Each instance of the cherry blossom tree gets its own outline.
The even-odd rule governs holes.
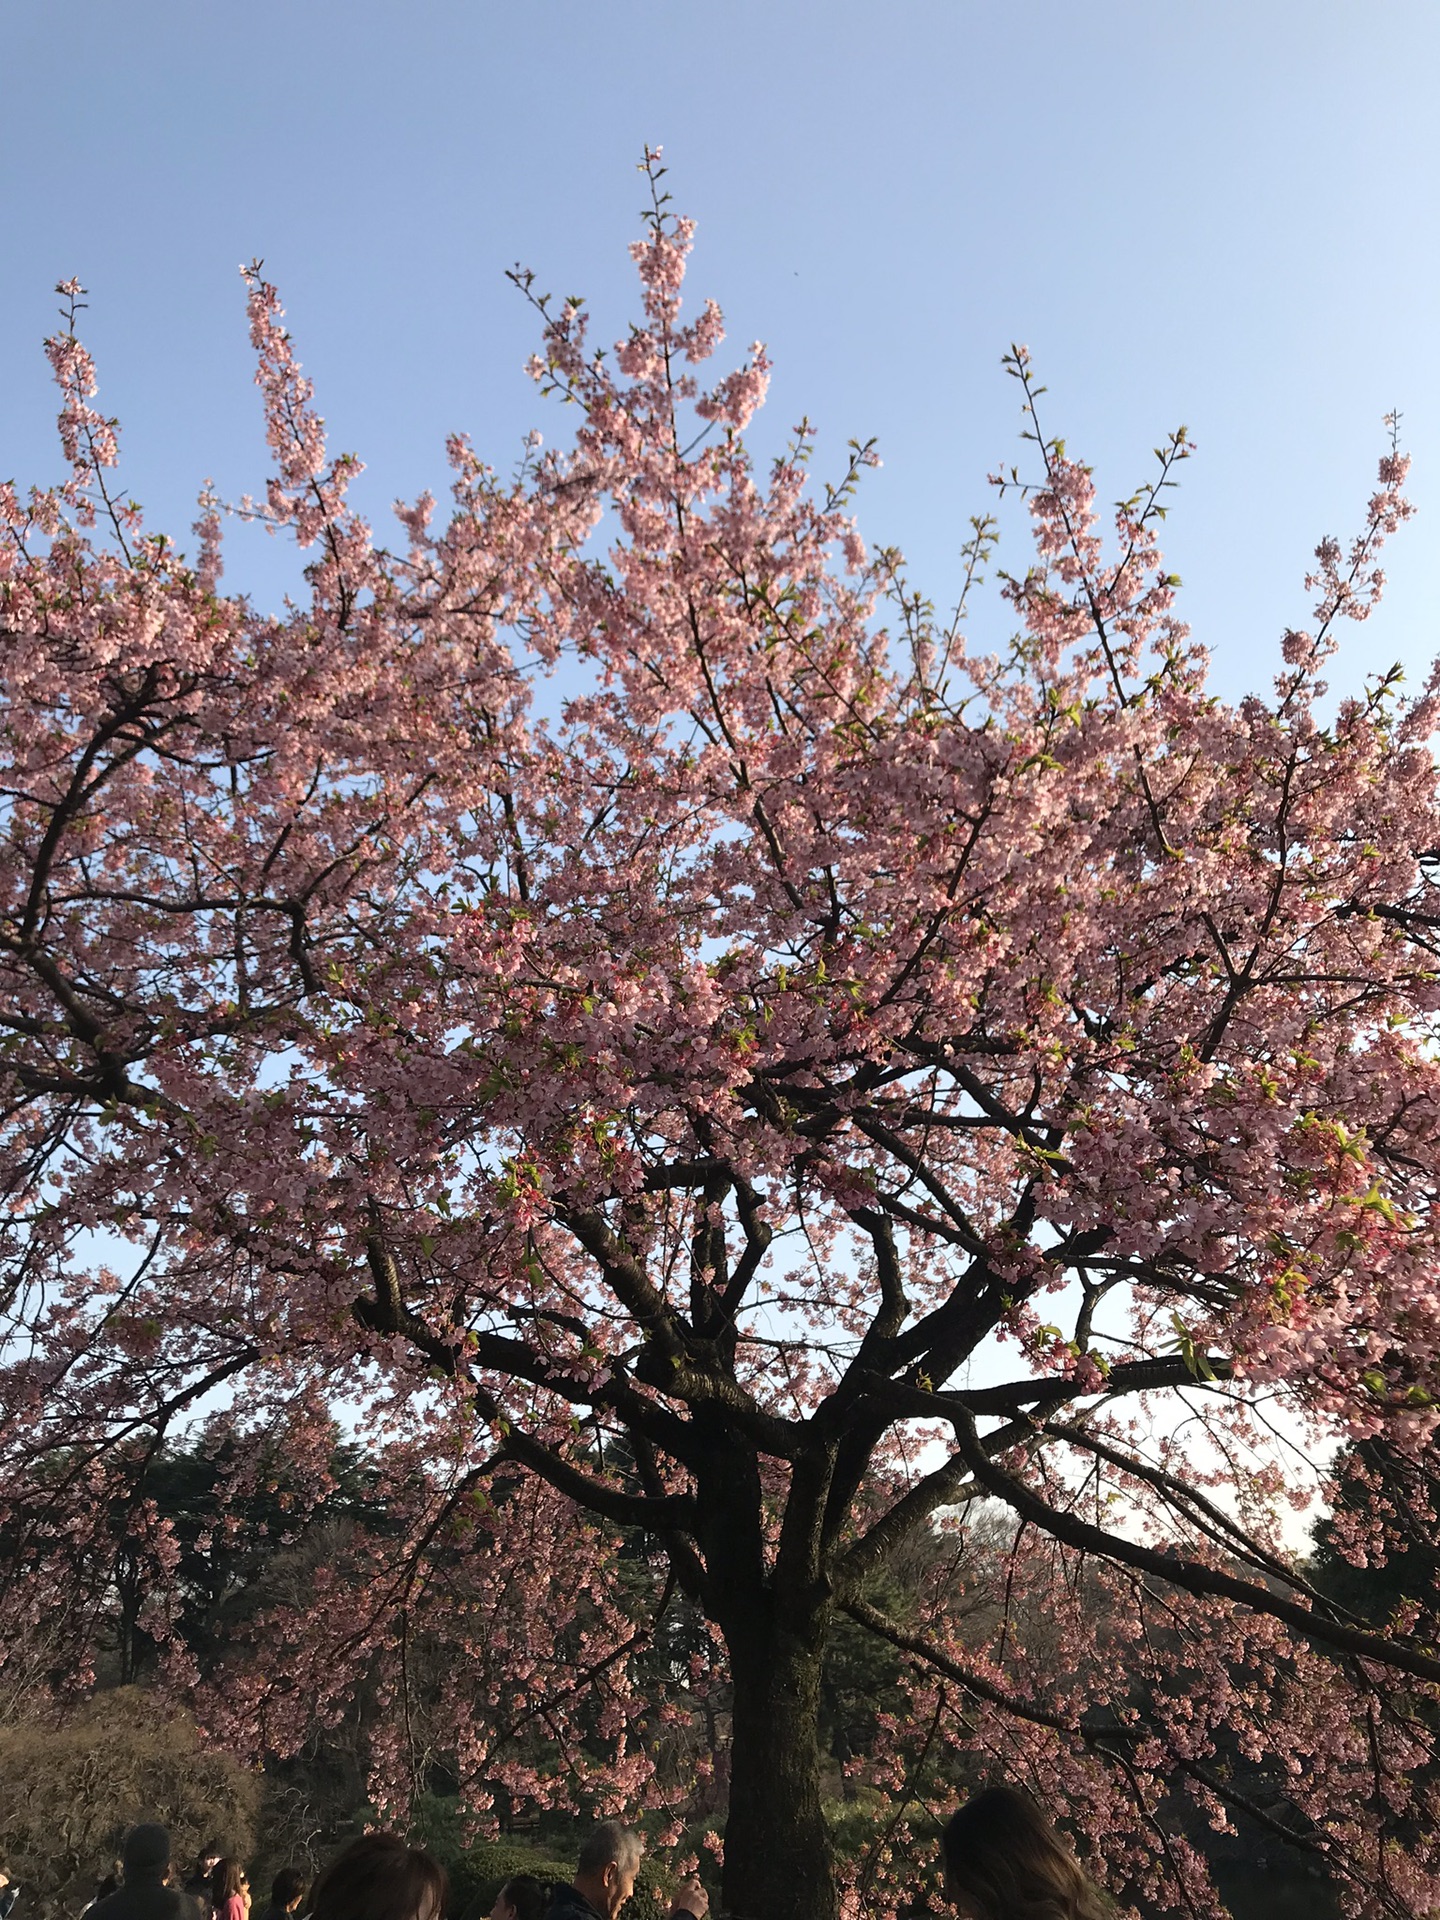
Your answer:
[[[349,499],[359,461],[330,453],[272,287],[251,271],[248,310],[275,474],[245,512],[307,555],[304,598],[271,615],[222,587],[222,511],[207,491],[188,557],[116,490],[117,447],[70,304],[50,349],[69,475],[57,488],[0,494],[3,771],[0,937],[5,1436],[0,1464],[9,1626],[81,1661],[103,1599],[66,1570],[119,1538],[173,1555],[142,1474],[167,1434],[224,1431],[229,1473],[324,1492],[337,1433],[366,1454],[389,1514],[311,1567],[207,1705],[209,1726],[274,1751],[338,1714],[363,1674],[383,1706],[375,1792],[400,1791],[425,1723],[445,1733],[470,1802],[667,1803],[662,1733],[721,1685],[729,1736],[724,1902],[732,1912],[824,1920],[903,1873],[917,1778],[978,1754],[1070,1812],[1095,1867],[1127,1900],[1214,1911],[1201,1863],[1165,1811],[1177,1794],[1320,1854],[1355,1911],[1419,1913],[1436,1901],[1433,1736],[1440,1654],[1407,1630],[1354,1619],[1309,1584],[1285,1521],[1336,1440],[1420,1450],[1433,1426],[1440,1280],[1432,1202],[1440,1112],[1435,682],[1408,699],[1396,673],[1326,706],[1336,634],[1379,596],[1378,547],[1408,513],[1392,448],[1354,545],[1318,548],[1310,626],[1287,634],[1272,698],[1216,699],[1156,541],[1185,434],[1107,520],[1089,471],[1043,428],[1028,356],[1012,352],[1033,470],[1000,479],[1032,521],[1034,560],[998,581],[1007,640],[991,653],[966,644],[997,525],[973,522],[961,608],[944,620],[852,518],[867,446],[829,486],[811,480],[808,426],[765,468],[742,438],[767,386],[765,353],[702,385],[723,328],[714,303],[681,317],[690,224],[669,212],[652,155],[637,323],[610,353],[592,348],[585,307],[536,294],[541,391],[572,405],[573,438],[502,476],[454,438],[450,505],[399,505],[403,541],[385,548]],[[914,1703],[852,1767],[893,1790],[895,1817],[854,1878],[836,1880],[815,1733],[827,1638],[844,1618],[902,1655]],[[877,1575],[919,1538],[939,1543],[905,1618],[877,1603]],[[1387,1516],[1346,1516],[1351,1557],[1384,1554]],[[978,1553],[967,1515],[1005,1516]]]

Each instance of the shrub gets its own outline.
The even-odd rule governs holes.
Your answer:
[[[170,1830],[176,1863],[187,1863],[212,1838],[243,1858],[253,1850],[262,1777],[222,1753],[203,1749],[189,1720],[167,1713],[153,1698],[133,1687],[100,1694],[61,1722],[30,1720],[0,1728],[0,1859],[27,1896],[27,1913],[41,1920],[83,1907],[120,1849],[127,1829],[143,1820],[158,1820]]]

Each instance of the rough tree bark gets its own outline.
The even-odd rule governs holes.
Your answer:
[[[832,1543],[825,1530],[826,1503],[834,1487],[836,1450],[828,1445],[805,1451],[791,1466],[777,1541],[767,1541],[765,1476],[759,1455],[730,1430],[711,1434],[697,1478],[697,1540],[706,1570],[700,1598],[724,1636],[729,1656],[733,1695],[729,1805],[725,1833],[724,1908],[745,1920],[836,1920],[837,1892],[832,1848],[821,1805],[819,1718],[821,1672],[832,1609]]]
[[[771,1606],[740,1639],[729,1641],[734,1695],[731,1793],[726,1832],[723,1902],[726,1912],[751,1920],[834,1920],[837,1904],[831,1845],[821,1806],[818,1731],[819,1692],[826,1618],[823,1607],[797,1619],[781,1606]]]

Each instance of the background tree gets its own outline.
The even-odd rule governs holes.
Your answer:
[[[4,1522],[16,1550],[7,1604],[31,1622],[66,1589],[66,1554],[125,1497],[137,1439],[209,1419],[328,1498],[337,1415],[364,1449],[387,1519],[267,1625],[263,1661],[203,1703],[208,1726],[273,1751],[342,1713],[351,1688],[379,1687],[375,1793],[404,1793],[415,1769],[412,1656],[427,1634],[445,1641],[455,1769],[473,1798],[665,1799],[637,1686],[640,1590],[709,1622],[693,1683],[724,1673],[732,1723],[724,1900],[733,1911],[831,1920],[838,1900],[820,1794],[821,1671],[836,1620],[859,1623],[924,1673],[914,1721],[871,1761],[900,1778],[907,1744],[978,1752],[1070,1807],[1113,1885],[1202,1912],[1206,1877],[1159,1810],[1177,1780],[1217,1820],[1270,1818],[1226,1776],[1227,1739],[1270,1753],[1353,1902],[1402,1913],[1434,1903],[1422,1698],[1440,1677],[1432,1648],[1344,1615],[1285,1550],[1288,1438],[1381,1433],[1403,1450],[1429,1430],[1435,1387],[1436,959],[1434,687],[1407,704],[1393,674],[1323,715],[1335,627],[1374,605],[1379,544],[1406,514],[1392,451],[1354,546],[1318,548],[1313,628],[1288,634],[1274,699],[1213,699],[1155,543],[1184,432],[1101,538],[1092,476],[1041,429],[1027,356],[1013,352],[1032,444],[1034,563],[1001,581],[1014,638],[978,655],[848,516],[866,447],[832,487],[808,484],[808,427],[762,472],[741,437],[766,387],[764,351],[705,389],[694,372],[722,338],[717,308],[680,319],[689,225],[667,213],[653,156],[638,322],[610,356],[589,348],[584,307],[539,298],[541,387],[575,406],[574,442],[500,478],[457,438],[451,515],[402,505],[405,551],[382,549],[346,497],[359,462],[330,455],[270,286],[250,274],[250,320],[276,473],[252,514],[308,552],[306,599],[273,616],[220,591],[220,514],[207,498],[191,563],[112,487],[116,445],[70,311],[51,347],[70,477],[56,490],[3,495],[3,847],[0,874],[0,1068],[7,1153]],[[941,1581],[909,1625],[875,1605],[870,1581],[905,1544],[983,1499],[1007,1508],[1016,1532],[1001,1584],[964,1613]],[[554,1742],[548,1772],[493,1733],[524,1715]],[[980,519],[966,554],[978,582],[996,531]]]

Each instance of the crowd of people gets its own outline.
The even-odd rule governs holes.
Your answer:
[[[1028,1796],[1009,1787],[993,1787],[976,1794],[951,1817],[941,1836],[944,1890],[960,1920],[1103,1920],[1108,1909],[1060,1835]],[[392,1834],[374,1831],[351,1841],[309,1885],[304,1871],[288,1866],[275,1875],[261,1920],[286,1920],[303,1912],[305,1920],[445,1920],[449,1891],[445,1870],[429,1853]],[[100,1886],[81,1920],[252,1920],[252,1896],[244,1864],[213,1846],[202,1854],[188,1875],[174,1868],[169,1833],[159,1824],[143,1823],[127,1834],[122,1858]],[[645,1844],[638,1829],[607,1820],[594,1829],[581,1848],[573,1881],[555,1887],[525,1873],[506,1880],[496,1897],[489,1920],[617,1920],[634,1891]],[[667,1920],[707,1920],[710,1899],[699,1879],[682,1880],[670,1902]],[[8,1920],[20,1892],[0,1871],[0,1920]]]

